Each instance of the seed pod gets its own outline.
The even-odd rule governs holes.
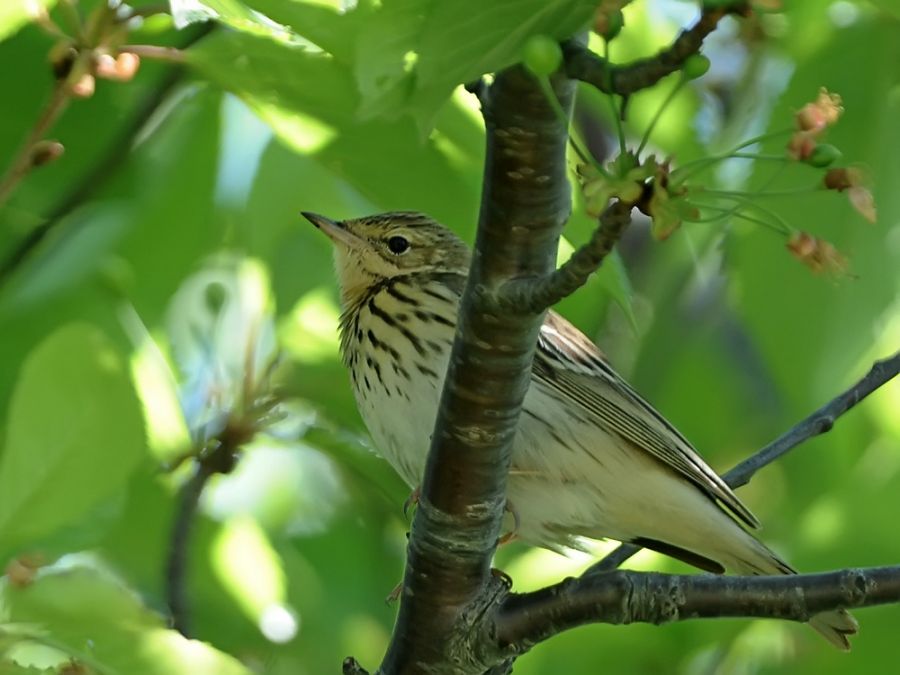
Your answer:
[[[607,41],[613,40],[621,31],[624,26],[624,17],[623,13],[619,8],[611,12],[598,11],[594,23],[594,31],[601,36]]]
[[[63,154],[65,149],[63,145],[57,141],[51,140],[43,140],[38,142],[31,148],[30,157],[30,163],[32,167],[39,167],[50,163],[58,159]]]
[[[701,54],[693,54],[684,61],[682,71],[687,79],[692,80],[697,79],[708,72],[710,65],[710,60],[705,56]]]
[[[833,145],[829,144],[817,144],[811,153],[804,161],[811,166],[818,168],[824,168],[829,166],[842,157],[841,151]]]
[[[546,35],[535,35],[527,40],[522,50],[522,61],[524,65],[530,72],[539,77],[544,77],[552,74],[562,65],[563,55],[560,45],[552,38]]]

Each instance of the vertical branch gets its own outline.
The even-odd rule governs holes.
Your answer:
[[[485,99],[487,151],[477,242],[469,279],[462,301],[453,350],[411,536],[399,615],[381,674],[423,672],[432,664],[465,664],[463,671],[482,672],[492,664],[479,668],[478,647],[467,640],[485,640],[485,632],[460,630],[461,623],[470,626],[480,621],[505,592],[489,571],[501,525],[511,448],[521,406],[530,381],[531,363],[543,312],[500,313],[488,297],[505,282],[515,278],[540,278],[553,271],[559,234],[571,210],[566,170],[567,130],[533,77],[517,66],[498,74]],[[553,89],[566,112],[571,109],[575,83],[555,77]]]
[[[193,475],[182,487],[179,493],[166,567],[166,601],[169,608],[173,628],[186,637],[190,637],[190,627],[189,608],[186,589],[189,541],[191,532],[202,491],[213,472],[209,466],[203,463],[197,463]]]

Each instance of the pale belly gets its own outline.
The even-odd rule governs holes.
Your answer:
[[[713,543],[725,532],[740,539],[745,546],[750,538],[708,496],[642,450],[630,445],[615,433],[607,433],[594,417],[576,404],[559,405],[542,382],[536,379],[527,393],[514,446],[507,490],[509,509],[517,514],[517,536],[530,543],[555,549],[576,544],[579,537],[610,538],[626,541],[639,537],[655,539],[699,551],[721,548]],[[360,322],[348,335],[351,352],[358,356],[349,363],[359,410],[379,451],[411,488],[421,485],[452,341],[452,330],[436,321],[418,321],[404,306],[391,307],[391,298],[379,296],[373,315],[363,308]],[[384,322],[378,315],[384,309],[408,317],[402,326]]]

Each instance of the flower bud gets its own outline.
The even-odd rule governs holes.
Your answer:
[[[74,97],[81,98],[90,98],[94,93],[96,84],[94,76],[88,73],[86,73],[74,83],[70,87],[70,92]]]
[[[31,148],[30,157],[30,163],[32,167],[39,167],[51,163],[61,157],[65,150],[63,145],[57,141],[49,140],[43,140],[38,142]]]

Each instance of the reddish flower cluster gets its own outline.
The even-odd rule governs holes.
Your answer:
[[[833,245],[806,232],[796,232],[790,238],[786,246],[793,256],[799,260],[816,273],[826,273],[838,275],[847,271],[847,261],[837,250]]]
[[[809,159],[817,146],[817,138],[830,126],[836,123],[843,111],[842,102],[839,95],[828,92],[825,88],[821,88],[816,101],[805,104],[795,115],[795,121],[797,130],[788,142],[787,149],[788,156],[794,159],[803,161]]]

